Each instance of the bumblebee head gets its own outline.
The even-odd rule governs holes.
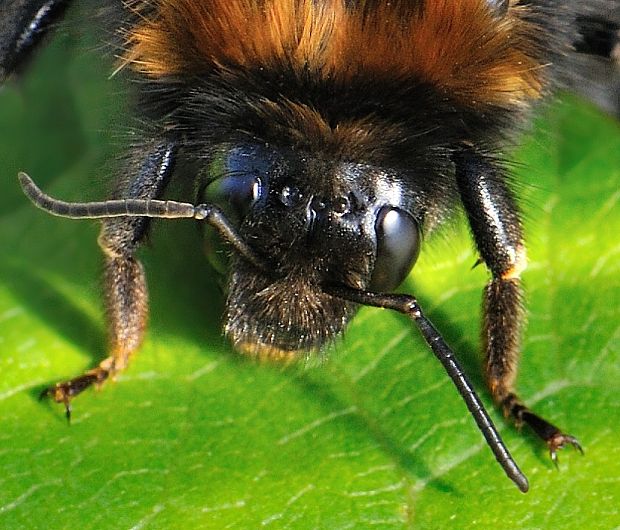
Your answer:
[[[180,133],[185,151],[193,160],[206,161],[201,200],[219,205],[231,220],[239,238],[268,270],[264,270],[236,252],[232,252],[225,329],[238,349],[268,356],[281,356],[301,350],[317,350],[343,330],[355,304],[328,296],[322,288],[327,281],[358,289],[389,290],[395,288],[411,269],[419,249],[421,233],[440,220],[455,197],[450,154],[454,146],[466,141],[491,152],[517,114],[541,97],[544,78],[542,54],[526,7],[503,0],[369,2],[294,0],[243,1],[232,0],[181,1],[156,3],[129,32],[124,61],[153,89],[142,97],[147,112],[155,115],[166,130]]]
[[[219,205],[234,225],[239,235],[266,266],[263,271],[232,253],[229,274],[229,288],[225,329],[237,348],[256,355],[280,356],[319,349],[343,330],[354,309],[353,304],[331,297],[324,292],[323,286],[328,283],[344,284],[352,288],[384,291],[396,288],[412,268],[420,250],[422,213],[416,203],[417,198],[397,174],[376,166],[317,157],[290,148],[282,149],[262,144],[245,144],[221,147],[210,167],[210,179],[202,188],[203,201]]]

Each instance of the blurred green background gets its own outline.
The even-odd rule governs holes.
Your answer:
[[[156,223],[151,243],[142,253],[151,287],[151,324],[146,344],[127,371],[101,392],[88,391],[75,402],[74,422],[67,427],[61,407],[36,399],[43,386],[86,370],[105,355],[96,223],[59,220],[34,209],[19,192],[16,171],[26,169],[45,190],[69,200],[102,198],[116,158],[130,139],[124,82],[108,78],[112,60],[102,60],[97,39],[80,23],[59,32],[23,79],[0,89],[0,489],[0,529],[77,528],[91,529],[226,528],[619,528],[620,520],[619,382],[620,378],[620,131],[617,123],[582,103],[566,98],[544,114],[517,155],[515,166],[526,216],[530,264],[525,276],[530,312],[518,387],[529,405],[579,437],[586,451],[584,458],[569,449],[560,453],[560,471],[553,467],[544,448],[527,431],[521,435],[492,411],[500,432],[532,485],[524,496],[503,476],[443,370],[405,319],[385,311],[363,308],[341,343],[323,360],[288,368],[259,365],[237,357],[220,334],[222,296],[201,252],[199,235],[192,222]],[[455,349],[487,406],[492,407],[481,378],[478,330],[480,294],[487,277],[482,267],[470,270],[476,258],[462,221],[429,243],[404,289],[416,293],[433,320]]]

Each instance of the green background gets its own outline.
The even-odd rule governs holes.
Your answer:
[[[126,87],[117,80],[108,81],[109,62],[102,62],[95,42],[75,29],[62,33],[36,60],[27,77],[0,90],[0,528],[95,528],[99,529],[178,528],[620,528],[620,397],[620,132],[617,124],[581,103],[566,99],[548,111],[517,156],[515,166],[526,217],[530,262],[525,277],[530,311],[518,386],[527,403],[580,438],[587,454],[561,451],[559,472],[551,463],[544,447],[528,432],[519,433],[491,411],[508,447],[530,480],[531,492],[522,495],[497,466],[447,377],[407,320],[383,310],[362,309],[344,338],[323,360],[288,368],[255,364],[235,355],[220,334],[222,295],[203,257],[198,233],[191,221],[157,223],[150,246],[142,251],[151,289],[151,325],[145,345],[128,370],[101,392],[88,391],[76,401],[72,426],[65,424],[62,408],[36,398],[43,386],[85,371],[105,355],[105,334],[99,290],[100,270],[96,223],[59,220],[34,209],[19,192],[16,171],[27,170],[46,191],[73,201],[103,197],[110,163],[131,139],[121,104]],[[422,257],[403,289],[417,294],[430,316],[454,348],[487,406],[492,407],[481,377],[478,338],[480,292],[488,276],[482,267],[471,270],[476,257],[462,221],[425,246]]]

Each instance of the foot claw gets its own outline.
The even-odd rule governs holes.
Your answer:
[[[583,455],[584,453],[583,449],[578,441],[575,437],[558,432],[551,437],[547,442],[549,448],[550,456],[557,469],[558,465],[558,460],[557,451],[569,445],[573,446],[577,450]]]
[[[65,414],[67,422],[69,425],[71,422],[71,413],[72,409],[71,408],[70,401],[68,400],[64,403],[65,405]]]
[[[72,408],[70,403],[71,399],[89,387],[94,384],[99,385],[109,377],[109,371],[100,368],[96,368],[88,372],[83,375],[67,381],[58,383],[43,390],[40,395],[40,399],[50,398],[57,403],[63,403],[65,407],[65,415],[70,424]]]
[[[51,398],[55,403],[63,403],[65,407],[65,414],[68,424],[71,420],[71,403],[70,405],[71,398],[77,394],[74,380],[63,382],[50,387],[46,388],[40,393],[39,397],[40,401],[47,398]]]

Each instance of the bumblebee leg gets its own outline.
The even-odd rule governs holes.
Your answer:
[[[483,300],[484,319],[482,334],[485,356],[485,367],[486,379],[494,399],[502,408],[505,415],[512,418],[518,427],[525,423],[548,445],[553,462],[557,462],[557,450],[569,444],[581,450],[576,439],[533,412],[521,401],[514,389],[520,350],[520,336],[523,323],[522,291],[520,275],[526,265],[525,248],[523,244],[521,224],[517,207],[511,192],[507,186],[502,170],[493,163],[469,149],[462,152],[455,159],[457,166],[456,173],[460,195],[481,257],[492,273],[492,279],[485,288]]]
[[[28,60],[56,21],[62,18],[67,7],[71,4],[71,0],[3,0],[1,9],[2,15],[0,19],[0,84],[12,73],[22,67]]]
[[[70,400],[93,384],[99,385],[125,368],[131,355],[140,347],[145,332],[148,313],[148,298],[146,281],[142,265],[133,255],[147,234],[150,219],[145,217],[118,217],[104,221],[98,242],[104,253],[104,288],[109,336],[109,356],[96,367],[77,377],[57,384],[44,391],[43,395],[51,396],[56,402],[65,404],[68,420],[71,412]],[[119,193],[121,198],[154,199],[161,195],[173,171],[176,147],[174,143],[158,144],[147,156],[133,178],[126,183]]]

